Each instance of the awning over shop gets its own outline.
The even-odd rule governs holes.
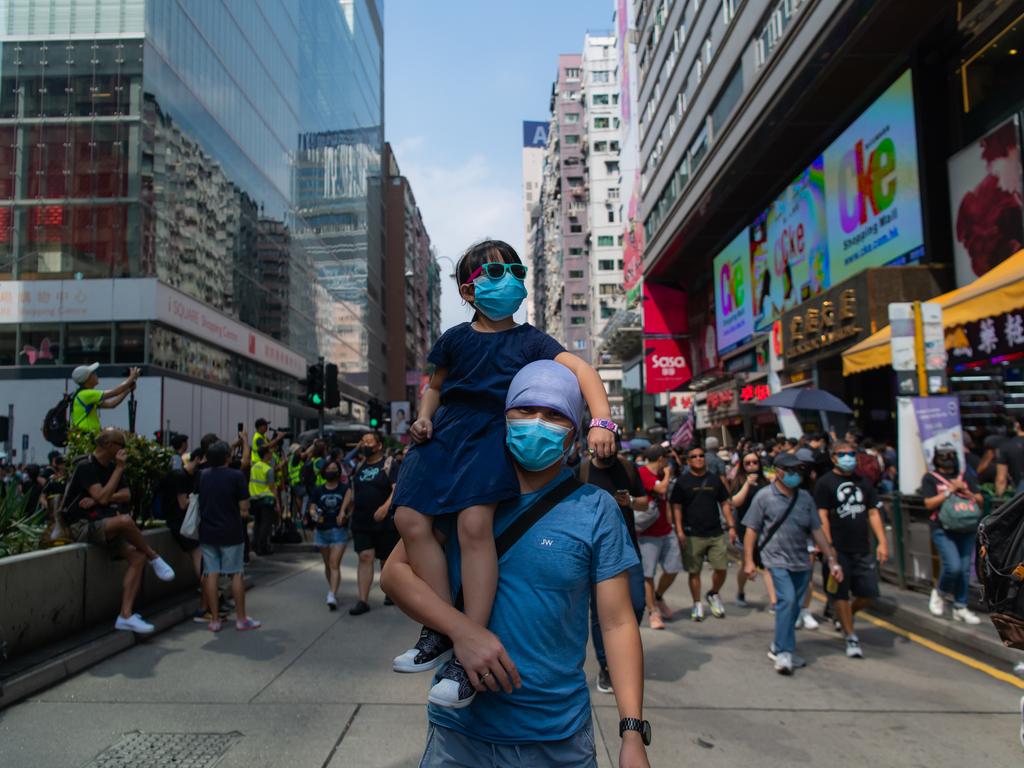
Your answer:
[[[949,328],[1019,309],[1024,308],[1024,250],[1021,250],[970,284],[930,300],[942,306],[944,327]],[[890,326],[886,326],[843,353],[843,372],[846,376],[872,369],[891,365]]]

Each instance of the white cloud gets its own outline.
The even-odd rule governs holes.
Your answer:
[[[424,144],[422,137],[412,137],[395,142],[395,154],[400,169],[409,180],[429,234],[438,254],[456,261],[469,244],[486,237],[506,240],[521,253],[523,245],[523,229],[520,179],[503,177],[497,174],[484,156],[475,155],[456,165],[445,165],[437,162],[423,152]],[[470,317],[458,294],[454,281],[450,279],[451,263],[441,259],[442,285],[442,327],[447,328]]]

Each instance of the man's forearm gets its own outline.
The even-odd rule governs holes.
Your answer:
[[[752,528],[748,527],[745,532],[743,546],[744,544],[744,552],[745,562],[754,562],[754,551],[757,538],[759,536],[759,532]]]
[[[642,719],[643,699],[643,649],[639,629],[630,600],[627,575],[621,574],[615,578],[600,582],[596,586],[598,613],[612,683],[620,718],[633,717]]]
[[[732,512],[731,506],[728,502],[724,502],[721,506],[724,517],[729,528],[735,528],[735,521]]]
[[[883,544],[887,546],[887,541],[883,524],[879,510],[872,508],[869,512],[869,524],[879,544]]]

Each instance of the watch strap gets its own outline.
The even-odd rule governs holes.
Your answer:
[[[620,738],[622,738],[625,732],[631,730],[640,733],[645,745],[649,745],[651,740],[651,732],[650,725],[647,721],[632,717],[621,719],[619,724]]]

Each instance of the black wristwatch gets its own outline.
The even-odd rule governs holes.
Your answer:
[[[649,746],[652,739],[652,732],[650,723],[645,720],[641,720],[637,718],[624,718],[619,722],[620,738],[629,730],[640,732],[644,745]]]

